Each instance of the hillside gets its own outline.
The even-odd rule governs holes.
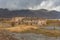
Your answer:
[[[54,11],[49,11],[45,9],[35,10],[27,10],[29,9],[23,10],[14,10],[2,9],[1,7],[0,12],[0,17],[3,18],[7,17],[8,18],[19,16],[20,18],[21,16],[28,17],[34,17],[45,18],[58,19],[60,18],[60,12],[53,10]]]

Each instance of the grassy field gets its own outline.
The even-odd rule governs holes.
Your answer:
[[[60,21],[58,20],[47,20],[47,25],[51,26],[50,25],[56,26],[60,26]]]
[[[32,33],[39,34],[43,34],[47,36],[55,37],[60,36],[60,31],[56,30],[49,30],[41,29],[36,26],[32,26],[20,25],[20,26],[8,28],[0,28],[6,30],[7,30],[11,32],[20,33]]]
[[[51,36],[55,37],[60,36],[60,31],[58,30],[48,30],[42,29],[36,25],[35,26],[29,25],[17,25],[17,26],[6,28],[0,28],[0,29],[5,30],[7,30],[11,32],[22,33],[30,33],[43,34],[49,36]],[[56,20],[47,20],[47,25],[45,26],[44,27],[52,25],[59,26],[60,26],[60,21]],[[8,21],[5,21],[7,22],[3,22],[6,23],[12,23]],[[43,27],[43,26],[42,25],[42,27]]]

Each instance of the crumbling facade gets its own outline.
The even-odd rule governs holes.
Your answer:
[[[11,20],[17,24],[21,24],[32,25],[46,25],[46,21],[48,20],[44,19],[35,18],[27,17],[16,17]]]

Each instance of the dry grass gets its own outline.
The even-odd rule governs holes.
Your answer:
[[[56,30],[49,30],[41,29],[35,26],[30,26],[24,25],[20,25],[20,26],[8,28],[4,28],[4,29],[10,31],[10,32],[23,33],[32,33],[43,34],[48,36],[52,36],[55,37],[60,36],[60,31]],[[3,29],[3,28],[2,28],[2,29]]]
[[[56,26],[60,26],[60,20],[47,20],[47,25],[50,26],[51,25]]]
[[[31,26],[31,25],[20,25],[15,27],[10,27],[10,28],[0,28],[0,31],[2,29],[4,30],[4,29],[10,31],[10,32],[16,32],[16,33],[29,33],[30,32],[30,33],[38,33],[38,34],[43,34],[48,36],[54,36],[54,37],[60,36],[60,31],[57,30],[45,30],[45,29],[40,29],[39,27],[36,26],[36,25],[35,26]],[[57,20],[57,21],[56,20],[55,21],[54,20],[52,21],[52,20],[49,20],[47,21],[47,25],[54,25],[50,23],[54,23],[55,22],[55,23],[60,23],[60,21]],[[9,21],[6,21],[6,23],[10,23]],[[59,25],[60,26],[60,24]],[[55,25],[55,24],[54,24]]]
[[[19,26],[7,28],[3,28],[6,29],[12,32],[19,32],[31,29],[37,29],[39,28],[35,26],[31,26],[23,25],[19,25]]]

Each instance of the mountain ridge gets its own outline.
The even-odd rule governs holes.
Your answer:
[[[46,9],[34,10],[30,10],[26,9],[25,11],[25,9],[19,10],[11,10],[13,11],[6,9],[4,9],[0,8],[0,18],[6,18],[17,17],[18,16],[19,17],[23,16],[21,17],[36,17],[41,18],[54,19],[60,19],[60,12],[54,10],[50,11],[46,10]]]

